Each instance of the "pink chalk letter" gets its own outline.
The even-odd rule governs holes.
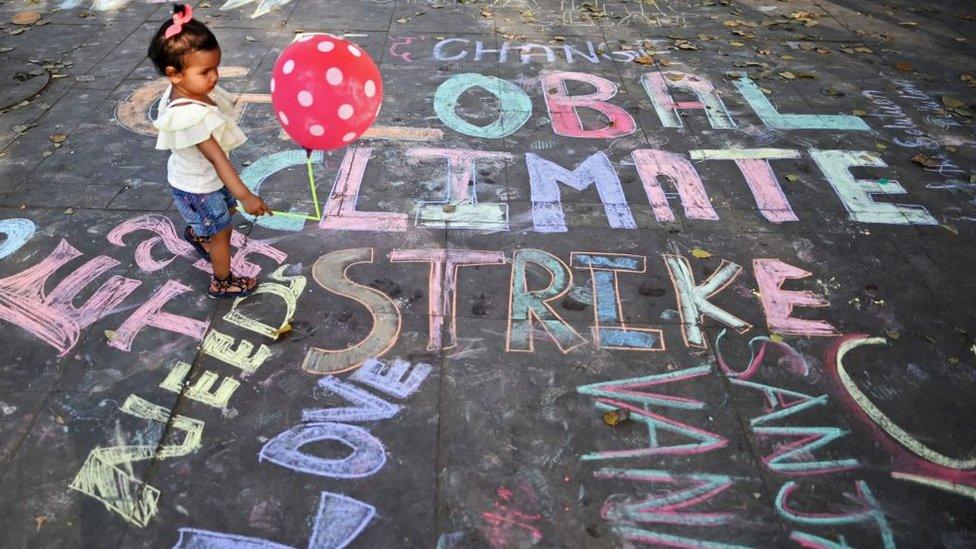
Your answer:
[[[144,327],[149,326],[186,335],[198,339],[202,339],[206,333],[209,323],[187,317],[161,311],[163,306],[174,297],[190,291],[190,288],[174,280],[169,280],[156,293],[133,313],[117,330],[108,345],[124,351],[130,351],[133,340]]]
[[[633,159],[656,219],[660,221],[671,222],[675,221],[675,216],[669,205],[664,191],[658,179],[663,176],[669,180],[677,189],[686,217],[692,219],[717,220],[718,216],[712,206],[699,175],[689,160],[677,154],[661,150],[645,149],[637,149],[632,152]]]
[[[428,289],[429,300],[428,309],[429,325],[428,350],[450,349],[456,346],[456,283],[457,271],[461,266],[478,265],[490,265],[505,264],[504,252],[457,249],[413,249],[409,250],[394,250],[389,255],[390,262],[429,262]],[[442,346],[442,331],[445,318],[450,320],[447,346]]]
[[[44,288],[55,271],[82,254],[65,240],[61,240],[55,250],[38,264],[10,277],[0,279],[0,318],[29,332],[55,348],[64,356],[78,341],[81,330],[108,314],[140,285],[140,281],[119,276],[114,276],[100,286],[90,298],[80,307],[73,306],[73,299],[87,286],[104,273],[120,263],[107,256],[99,256],[89,261],[65,277],[51,292],[46,294]]]
[[[578,72],[555,72],[542,75],[542,87],[554,132],[558,135],[577,138],[613,138],[628,135],[636,131],[636,122],[623,108],[606,102],[616,95],[617,87],[615,83],[599,76]],[[608,120],[607,126],[599,129],[585,129],[579,115],[579,109],[589,109],[604,115]],[[568,79],[589,84],[596,88],[596,92],[586,95],[570,96],[565,83]]]
[[[320,227],[324,229],[359,231],[376,231],[399,232],[407,231],[407,214],[387,212],[361,212],[356,210],[360,189],[367,164],[371,156],[372,147],[353,147],[347,150],[323,213]]]
[[[678,110],[704,110],[711,126],[718,129],[734,129],[735,124],[720,97],[715,93],[714,86],[708,80],[692,74],[669,71],[668,75],[679,75],[681,78],[665,79],[664,73],[658,71],[645,74],[641,78],[641,82],[664,127],[678,128],[684,126]],[[697,101],[689,102],[679,102],[674,100],[670,89],[676,89],[696,96]]]
[[[839,333],[833,326],[823,320],[810,320],[791,317],[792,308],[796,306],[809,307],[827,307],[829,302],[807,291],[785,291],[780,287],[785,281],[805,278],[812,275],[811,273],[775,259],[754,259],[753,264],[755,277],[759,287],[761,300],[767,319],[767,325],[771,331],[784,335],[815,336],[833,336]]]
[[[116,226],[107,236],[108,241],[117,246],[125,246],[124,237],[134,232],[141,231],[149,231],[157,235],[142,242],[137,246],[135,257],[137,265],[145,272],[153,272],[168,266],[178,255],[192,260],[195,256],[193,247],[178,235],[172,223],[167,217],[156,214],[147,214],[130,219]],[[174,256],[161,260],[156,260],[151,253],[154,247],[160,243]]]

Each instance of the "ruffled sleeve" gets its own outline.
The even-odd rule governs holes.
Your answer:
[[[177,106],[170,106],[154,121],[154,127],[159,131],[155,148],[159,150],[173,150],[196,146],[213,136],[219,145],[227,152],[246,141],[246,137],[232,120],[221,114],[219,110],[199,103],[188,103]]]

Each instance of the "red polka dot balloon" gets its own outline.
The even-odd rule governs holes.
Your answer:
[[[275,116],[287,134],[303,148],[311,150],[331,150],[347,145],[362,135],[376,119],[382,102],[382,82],[379,71],[370,56],[360,47],[346,40],[328,35],[308,35],[300,38],[282,52],[273,69],[270,89]]]

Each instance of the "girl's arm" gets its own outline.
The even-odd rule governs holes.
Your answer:
[[[241,202],[246,212],[252,215],[273,215],[271,209],[264,203],[262,199],[250,191],[242,182],[236,170],[229,160],[226,154],[213,137],[197,145],[200,151],[214,167],[220,179],[231,194]]]

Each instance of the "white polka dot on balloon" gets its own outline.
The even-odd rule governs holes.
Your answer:
[[[353,116],[354,112],[352,105],[348,104],[343,104],[338,108],[337,113],[338,117],[343,120],[347,120]]]
[[[317,137],[321,137],[325,132],[324,126],[317,124],[313,124],[309,129],[309,133],[313,136]]]
[[[356,138],[356,133],[352,132],[348,132],[350,133],[346,133],[343,137],[342,140],[347,143],[350,142]]]
[[[283,111],[278,111],[278,117],[282,123],[282,124],[286,126],[290,123],[289,122],[288,118]]]
[[[334,67],[330,67],[326,72],[326,81],[331,85],[335,86],[341,84],[343,78],[343,74],[340,68]]]
[[[367,80],[364,85],[364,92],[367,98],[371,98],[375,95],[376,91],[375,81],[371,80]]]
[[[295,62],[292,60],[287,60],[284,64],[282,68],[283,73],[287,75],[288,74],[289,74],[294,70],[295,66]]]
[[[350,53],[354,56],[356,57],[360,57],[361,55],[361,51],[356,47],[352,45],[348,45],[347,48]]]
[[[274,93],[275,91],[276,84],[274,79],[273,77],[270,81],[270,89],[271,93]]]
[[[297,99],[299,104],[304,107],[310,107],[313,102],[313,95],[309,92],[304,90],[297,93]]]
[[[327,40],[317,43],[317,49],[323,53],[327,53],[333,50],[335,46],[334,42]]]

